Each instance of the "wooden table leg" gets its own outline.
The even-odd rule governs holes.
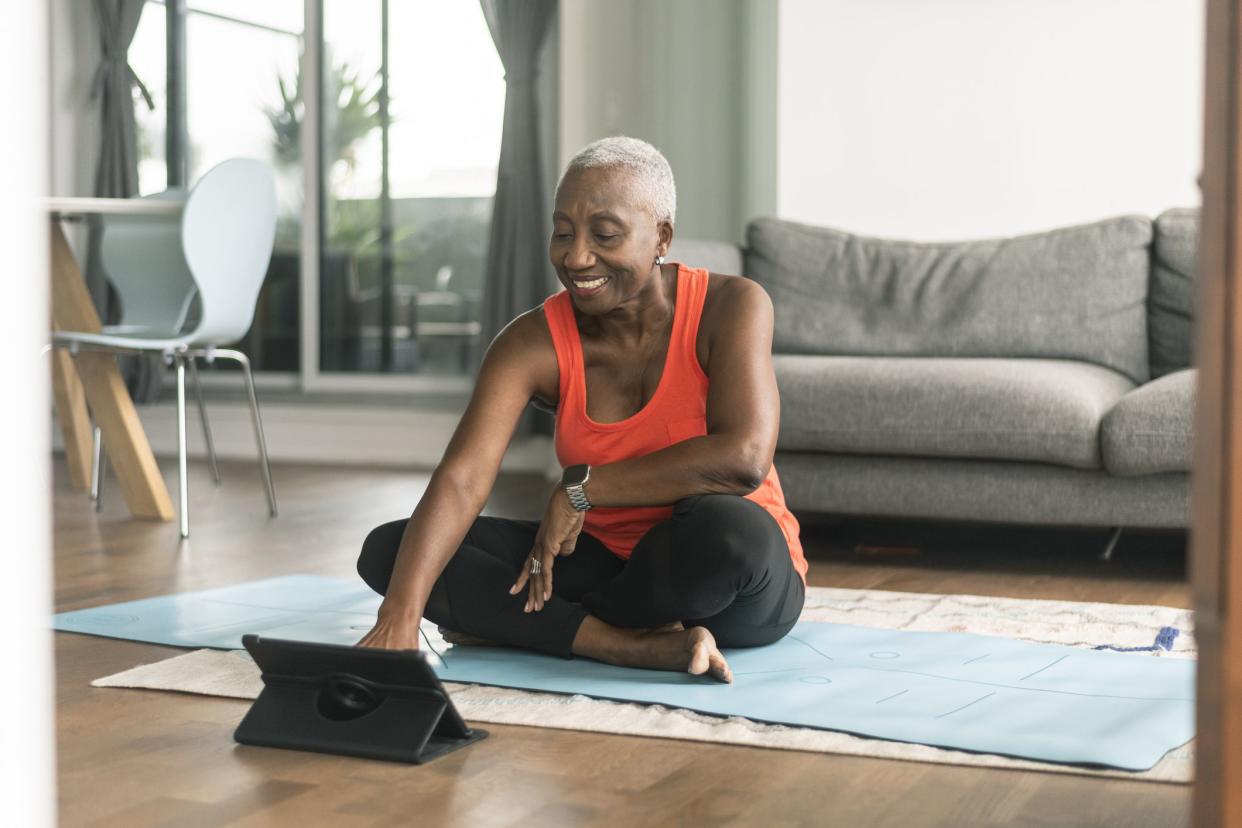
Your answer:
[[[64,349],[52,349],[52,385],[55,405],[62,431],[71,487],[75,489],[81,489],[89,485],[92,470],[93,444],[93,430],[88,416],[84,390],[70,355]]]
[[[115,356],[107,353],[83,351],[74,359],[82,390],[103,436],[104,444],[116,474],[126,504],[133,516],[169,521],[174,517],[172,502],[131,399],[117,367]],[[99,332],[101,324],[76,261],[58,222],[53,221],[51,231],[51,295],[54,324],[61,330]]]

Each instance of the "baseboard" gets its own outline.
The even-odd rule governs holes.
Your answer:
[[[432,470],[441,460],[459,420],[461,413],[420,409],[414,406],[287,403],[263,403],[262,418],[271,461],[391,467]],[[258,454],[247,404],[231,401],[209,403],[210,423],[217,456],[223,459],[254,460]],[[543,474],[549,481],[560,476],[550,437],[541,435],[513,440],[503,459],[501,471]],[[177,457],[176,405],[168,401],[138,407],[139,416],[157,458]],[[189,457],[206,458],[206,449],[197,409],[192,404],[187,412],[187,449]],[[63,440],[58,426],[53,427],[53,449],[63,451]]]

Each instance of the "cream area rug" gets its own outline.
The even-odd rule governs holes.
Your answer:
[[[949,764],[1046,771],[1184,784],[1193,780],[1193,742],[1171,751],[1151,770],[1136,772],[1055,764],[862,737],[831,731],[761,723],[738,717],[715,717],[681,709],[504,688],[445,682],[453,702],[467,721],[557,728]],[[1195,658],[1191,611],[1166,607],[1017,599],[963,595],[944,595],[812,587],[808,589],[802,620],[917,631],[966,632],[1088,648],[1106,647],[1158,658]],[[251,699],[263,688],[258,670],[246,652],[203,649],[92,681],[92,686],[142,688]],[[423,626],[437,652],[447,646],[430,623]]]

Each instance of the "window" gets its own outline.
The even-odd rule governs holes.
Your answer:
[[[142,196],[166,190],[168,177],[165,156],[165,145],[167,110],[166,20],[164,6],[148,1],[144,6],[135,35],[130,45],[128,59],[136,75],[144,84],[152,98],[154,108],[148,106],[141,96],[136,96],[135,107],[139,161],[139,191]]]
[[[469,369],[479,344],[479,313],[505,94],[503,71],[477,2],[386,2],[382,0],[327,0],[324,7],[324,47],[322,51],[324,207],[320,264],[320,370],[326,372],[363,372],[461,374]]]
[[[277,176],[279,222],[275,249],[252,329],[241,344],[258,371],[298,377],[303,387],[331,387],[334,375],[351,374],[350,389],[378,374],[464,378],[478,357],[483,279],[505,97],[503,70],[477,2],[358,0],[187,0],[184,61],[171,67],[186,83],[186,129],[181,138],[189,183],[226,157],[250,156],[271,162]],[[167,17],[177,6],[148,0],[130,51],[130,63],[156,99],[155,111],[138,102],[140,189],[145,194],[164,190],[167,180]],[[320,161],[308,199],[305,140],[319,134]],[[320,105],[307,107],[304,67],[318,65]],[[303,243],[302,225],[318,209],[318,245]],[[305,319],[300,303],[307,290],[318,297],[316,319]],[[323,30],[322,41],[307,49],[307,31]],[[317,359],[305,359],[301,347],[314,342]],[[322,19],[322,26],[305,27],[306,19]],[[377,378],[374,387],[394,387]]]

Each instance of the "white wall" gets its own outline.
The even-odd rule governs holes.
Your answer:
[[[626,134],[652,142],[668,157],[679,189],[676,234],[688,238],[740,241],[746,220],[756,214],[775,210],[775,158],[776,0],[562,0],[559,7],[560,83],[560,158],[561,168],[586,143],[612,134]]]
[[[47,3],[33,1],[6,5],[0,33],[0,75],[12,79],[6,90],[6,110],[13,126],[0,137],[0,156],[6,160],[3,192],[0,196],[0,241],[7,275],[5,302],[0,303],[0,373],[10,390],[0,416],[0,517],[5,528],[4,574],[0,581],[0,627],[4,632],[6,666],[0,692],[0,801],[7,824],[50,826],[55,822],[54,755],[51,609],[50,482],[48,458],[49,360],[40,356],[40,347],[47,339],[47,220],[39,200],[48,191],[47,66]]]
[[[1022,233],[1129,212],[1153,215],[1170,206],[1197,205],[1202,133],[1203,2],[1190,0],[781,0],[779,15],[777,206],[780,217],[868,234],[919,239],[956,239]]]

